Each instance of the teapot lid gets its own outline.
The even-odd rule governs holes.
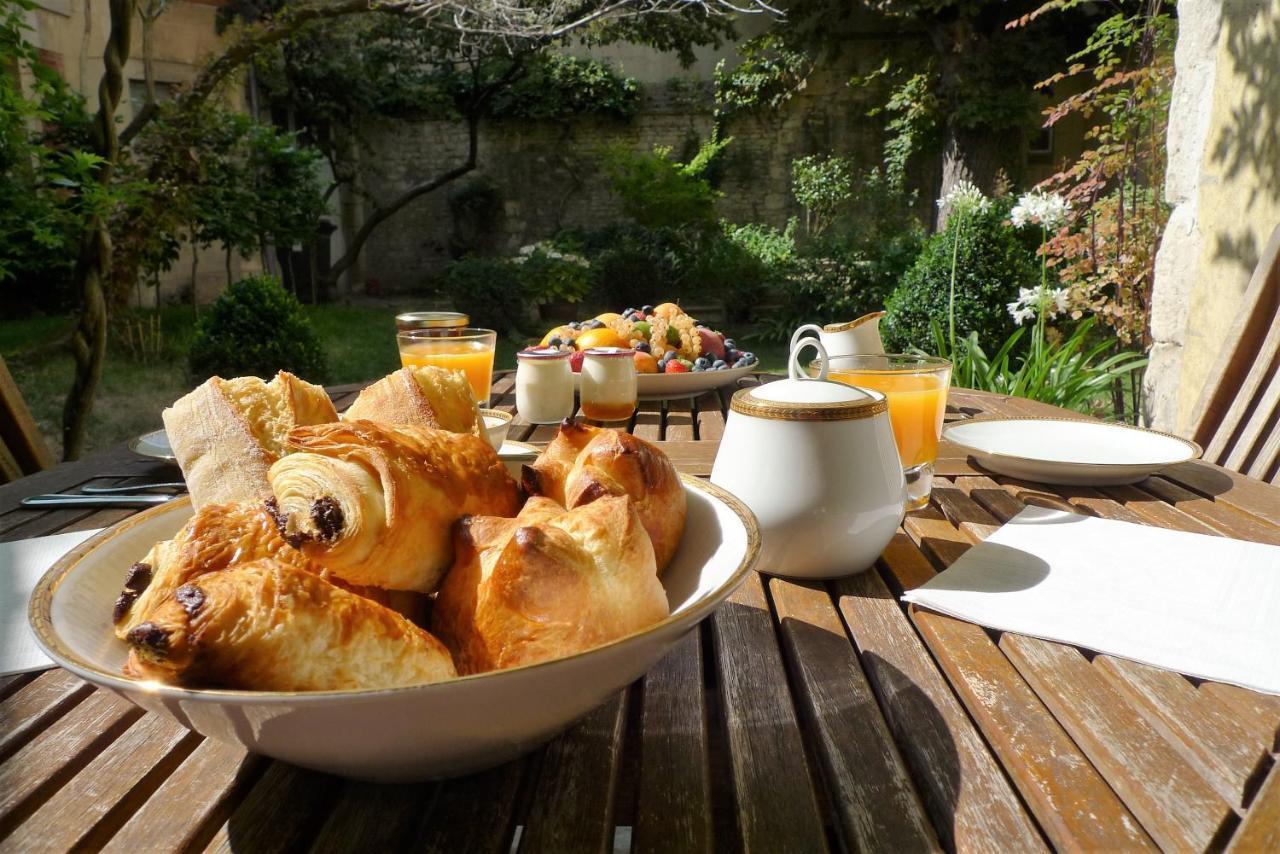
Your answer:
[[[746,415],[775,420],[802,421],[851,420],[876,416],[887,411],[886,397],[880,392],[815,378],[811,379],[785,379],[736,392],[731,401],[731,411]]]
[[[789,357],[789,378],[736,392],[731,401],[731,411],[767,419],[797,421],[817,421],[850,420],[871,417],[888,411],[886,396],[878,391],[847,385],[827,379],[827,358],[825,349],[816,338],[797,339]],[[799,353],[811,345],[818,351],[820,370],[817,377],[806,377],[800,367]]]

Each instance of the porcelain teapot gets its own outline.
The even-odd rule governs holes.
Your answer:
[[[792,352],[807,333],[812,332],[816,333],[826,352],[835,355],[880,354],[885,352],[878,325],[885,314],[884,310],[867,314],[851,321],[820,326],[813,324],[803,325],[796,329],[791,339],[791,348]]]
[[[894,535],[904,515],[905,483],[883,393],[827,380],[827,352],[820,339],[805,338],[791,349],[787,379],[739,390],[734,395],[710,480],[730,491],[750,507],[757,517],[763,543],[758,568],[767,573],[802,578],[832,578],[857,573],[871,566]],[[798,357],[808,346],[817,349],[820,369],[817,378],[806,377]]]

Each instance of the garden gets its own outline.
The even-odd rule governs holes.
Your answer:
[[[49,442],[70,458],[157,426],[161,405],[206,378],[288,369],[317,382],[353,382],[382,374],[397,363],[391,321],[397,308],[451,308],[501,332],[497,367],[514,367],[514,352],[562,324],[668,300],[730,334],[769,371],[781,370],[791,330],[806,322],[841,322],[881,309],[887,348],[949,357],[957,385],[1027,397],[1110,419],[1140,423],[1155,255],[1169,210],[1161,200],[1176,19],[1161,3],[1029,3],[1020,18],[1000,3],[888,3],[883,20],[953,40],[957,14],[969,29],[971,53],[959,61],[931,37],[890,41],[849,63],[847,38],[868,11],[843,12],[839,28],[814,25],[835,12],[822,3],[800,3],[751,38],[737,34],[732,17],[695,3],[673,16],[642,16],[607,25],[571,20],[503,21],[499,37],[482,27],[464,41],[432,19],[304,6],[262,10],[230,3],[218,12],[228,48],[205,63],[192,85],[169,101],[149,96],[129,124],[119,128],[41,61],[25,23],[27,0],[5,0],[4,43],[32,82],[3,77],[0,224],[0,350]],[[592,148],[582,164],[608,196],[611,215],[582,222],[534,222],[521,241],[493,239],[505,207],[478,151],[479,132],[592,116],[623,127],[651,108],[657,93],[606,60],[565,53],[572,45],[642,44],[684,63],[709,45],[725,53],[711,79],[673,78],[663,92],[708,119],[680,145],[614,142]],[[858,121],[872,129],[872,155],[818,146],[769,167],[785,174],[786,215],[751,219],[739,173],[762,167],[747,138],[755,124],[794,111],[823,75],[857,96]],[[361,127],[372,120],[453,122],[471,142],[456,168],[410,177],[394,197],[376,197],[360,184]],[[386,222],[412,218],[416,199],[448,193],[448,261],[409,292],[379,293],[363,267]],[[1078,149],[1031,174],[1028,139],[1067,125],[1078,128]],[[335,258],[317,234],[333,231],[331,212],[354,199],[363,212]],[[253,117],[229,107],[230,84],[248,70],[267,109]],[[201,294],[212,251],[224,261],[213,296]],[[287,105],[292,129],[269,121]],[[143,15],[143,52],[154,23]]]

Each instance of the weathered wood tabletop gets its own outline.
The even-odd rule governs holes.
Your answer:
[[[540,750],[494,770],[447,782],[392,786],[348,782],[251,755],[201,737],[59,670],[0,679],[0,849],[380,849],[392,846],[439,851],[599,851],[629,844],[635,851],[889,849],[1280,849],[1280,770],[1275,764],[1280,699],[983,627],[900,605],[896,594],[928,579],[1030,502],[1157,526],[1280,544],[1280,489],[1198,462],[1178,465],[1137,485],[1102,489],[1044,487],[985,475],[944,445],[932,503],[910,516],[874,571],[830,584],[803,584],[753,574],[736,595],[647,675]],[[26,510],[17,504],[27,494],[170,477],[174,470],[116,449],[0,487],[0,538],[13,539],[113,524],[134,510]],[[723,429],[726,398],[714,394],[638,413],[632,430],[663,445],[683,471],[707,476]],[[954,390],[948,417],[1044,413],[1048,408],[1025,401]],[[513,408],[512,377],[500,374],[493,389],[496,406]],[[551,431],[516,421],[511,438],[540,441]],[[340,409],[355,393],[348,386],[333,391]]]

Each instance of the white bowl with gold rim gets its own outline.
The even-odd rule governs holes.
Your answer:
[[[827,380],[826,353],[818,339],[808,338],[793,349],[789,365],[789,378],[735,393],[710,480],[739,497],[756,514],[762,538],[760,571],[799,578],[833,578],[861,572],[871,566],[895,533],[904,515],[905,487],[903,472],[887,411],[884,394]],[[799,368],[798,355],[808,345],[819,349],[822,367],[817,378],[807,377]]]
[[[661,578],[673,613],[657,624],[597,648],[565,658],[433,684],[388,689],[323,692],[269,692],[184,688],[136,680],[121,675],[128,648],[114,636],[110,612],[126,569],[159,540],[170,538],[192,514],[187,497],[140,513],[86,541],[52,567],[34,590],[28,614],[36,639],[55,662],[97,686],[120,694],[148,711],[167,716],[204,735],[305,767],[362,780],[395,781],[434,779],[467,773],[507,761],[551,738],[653,666],[687,632],[710,613],[743,581],[755,563],[760,541],[753,516],[738,500],[712,485],[686,477],[687,523],[680,547]]]

